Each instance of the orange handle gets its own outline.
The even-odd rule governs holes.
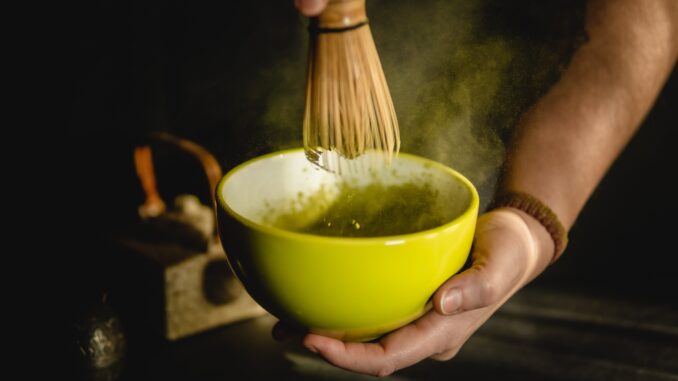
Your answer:
[[[136,171],[139,178],[146,197],[144,204],[139,209],[142,217],[154,217],[164,212],[166,208],[164,203],[157,190],[151,149],[149,145],[135,147],[134,156]],[[167,143],[197,158],[201,163],[209,182],[210,190],[210,194],[213,210],[216,206],[215,189],[223,174],[222,170],[217,160],[208,150],[194,142],[184,139],[179,138],[167,133],[153,133],[150,138],[157,141]],[[215,240],[219,239],[218,231],[215,228],[214,235]]]
[[[134,154],[134,159],[137,175],[140,181],[146,197],[145,202],[139,208],[139,213],[142,218],[155,217],[161,214],[166,210],[166,206],[164,202],[157,191],[156,178],[155,176],[151,149],[149,145],[143,146],[135,147]]]
[[[321,28],[343,28],[352,26],[367,21],[365,5],[365,0],[330,0],[326,8],[318,17],[318,26]]]

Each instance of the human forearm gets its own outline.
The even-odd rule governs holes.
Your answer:
[[[562,78],[522,119],[518,133],[509,150],[509,156],[502,188],[530,193],[543,201],[559,216],[566,229],[570,228],[584,204],[604,174],[645,117],[675,63],[678,52],[678,1],[603,0],[590,2],[587,17],[587,30],[590,40],[577,51]]]
[[[611,0],[592,3],[588,16],[588,32],[591,38],[575,55],[570,66],[559,83],[527,113],[520,126],[520,133],[512,145],[503,188],[529,193],[542,200],[557,213],[569,229],[583,205],[611,163],[632,135],[648,111],[675,61],[678,50],[674,36],[678,35],[678,0]],[[441,285],[432,298],[433,309],[417,320],[371,343],[350,343],[311,334],[304,336],[303,345],[332,364],[356,372],[383,376],[427,358],[446,360],[452,358],[471,335],[513,294],[545,269],[551,261],[555,246],[550,234],[539,220],[516,208],[493,209],[479,217],[471,255],[473,264]]]

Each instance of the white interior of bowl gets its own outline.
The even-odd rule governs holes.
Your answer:
[[[428,160],[405,154],[401,154],[390,166],[378,171],[365,171],[357,174],[337,175],[318,168],[307,160],[302,150],[289,151],[252,161],[232,172],[221,189],[223,201],[236,213],[256,223],[266,223],[266,217],[273,211],[291,206],[302,208],[306,197],[322,190],[330,199],[338,195],[340,182],[347,181],[354,185],[366,185],[377,180],[386,185],[392,185],[415,181],[427,182],[438,191],[437,206],[447,219],[451,220],[463,213],[469,206],[472,199],[469,187],[443,166]],[[317,214],[321,214],[324,210],[316,204]]]

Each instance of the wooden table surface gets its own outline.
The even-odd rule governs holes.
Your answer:
[[[508,380],[678,380],[678,310],[662,306],[596,299],[583,295],[567,294],[529,286],[514,297],[471,338],[453,360],[446,362],[427,360],[386,378],[396,380],[434,380],[449,379]],[[199,380],[367,380],[373,377],[357,375],[331,366],[293,342],[285,343],[274,342],[269,332],[277,319],[267,316],[210,331],[163,347],[152,354],[137,360],[135,372],[128,373],[129,377],[150,380],[194,379]]]

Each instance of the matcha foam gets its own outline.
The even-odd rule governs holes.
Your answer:
[[[372,237],[396,235],[418,232],[439,226],[451,220],[451,216],[441,208],[438,201],[440,192],[426,182],[409,182],[388,185],[378,182],[374,182],[367,185],[359,186],[343,183],[339,185],[338,195],[334,197],[324,188],[310,195],[298,194],[298,199],[293,201],[295,205],[278,208],[269,204],[267,207],[265,223],[284,229],[304,233],[327,236],[354,237]]]

